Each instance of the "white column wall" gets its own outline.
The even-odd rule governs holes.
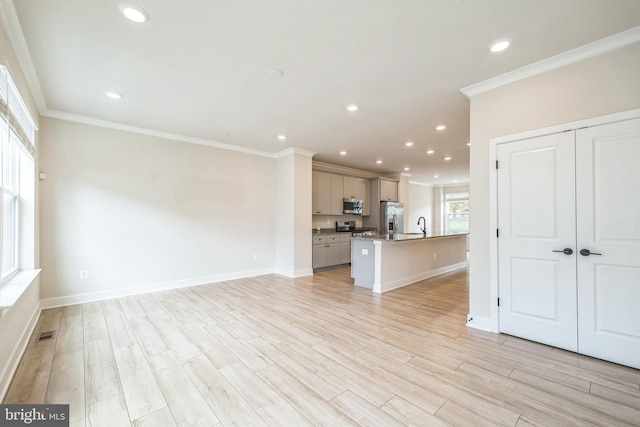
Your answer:
[[[312,154],[295,150],[288,150],[277,159],[276,226],[276,244],[277,248],[276,269],[277,273],[291,277],[296,277],[313,274],[312,265],[312,221],[311,214],[312,208],[311,181],[312,171],[311,158]]]

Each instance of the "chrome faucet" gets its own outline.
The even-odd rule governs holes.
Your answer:
[[[426,237],[426,221],[425,217],[421,216],[418,220],[417,225],[420,225],[420,220],[424,221],[423,222],[423,227],[425,228],[421,228],[421,230],[423,233],[423,237]]]

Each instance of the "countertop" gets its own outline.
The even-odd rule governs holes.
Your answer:
[[[336,231],[335,228],[321,228],[318,232],[317,228],[312,230],[312,235],[327,235],[338,234],[353,233],[350,231]],[[362,230],[361,228],[356,231]],[[366,230],[372,230],[367,228]],[[377,230],[373,230],[374,232]]]
[[[395,234],[379,234],[368,236],[364,236],[352,237],[352,239],[365,240],[387,242],[394,242],[409,241],[429,239],[440,238],[454,237],[461,236],[467,236],[467,233],[451,234],[433,234],[424,236],[423,233],[399,233]]]

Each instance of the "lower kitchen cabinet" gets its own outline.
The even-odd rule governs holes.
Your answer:
[[[339,249],[339,254],[340,254],[339,258],[340,264],[346,264],[351,262],[351,236],[347,235],[343,236],[341,234],[340,238]]]
[[[321,236],[313,236],[312,257],[312,268],[319,268],[337,265],[350,263],[351,254],[350,251],[350,235],[341,236],[339,235],[325,235]]]

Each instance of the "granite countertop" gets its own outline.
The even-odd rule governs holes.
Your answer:
[[[453,237],[460,236],[467,236],[467,233],[451,234],[432,234],[424,236],[423,233],[397,233],[395,234],[379,234],[368,236],[351,237],[352,239],[369,240],[375,241],[390,242],[408,241],[428,239],[439,238]]]
[[[327,235],[338,234],[353,233],[350,231],[336,231],[335,228],[322,228],[318,231],[317,229],[312,229],[312,235]],[[377,232],[377,230],[373,229],[368,229],[368,228],[365,230],[371,230],[375,232]],[[357,231],[363,230],[361,229],[357,229]]]
[[[313,229],[312,232],[313,235],[322,235],[337,234],[341,234],[346,232],[338,232],[334,229],[336,228],[322,228],[318,231],[317,229]]]

